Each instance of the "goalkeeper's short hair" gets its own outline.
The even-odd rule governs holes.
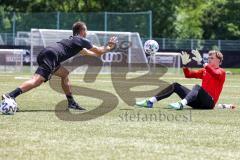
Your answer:
[[[221,64],[223,60],[223,55],[220,51],[214,50],[210,50],[208,54],[211,55],[215,54],[216,56],[220,61]]]

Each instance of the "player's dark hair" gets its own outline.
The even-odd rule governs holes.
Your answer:
[[[81,31],[85,29],[84,25],[85,27],[86,25],[84,22],[78,21],[74,23],[72,27],[73,35],[74,36],[79,34],[80,32]]]

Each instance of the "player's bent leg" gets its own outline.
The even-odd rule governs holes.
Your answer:
[[[181,99],[185,98],[185,96],[191,91],[188,88],[180,84],[175,82],[176,83],[173,83],[163,90],[158,93],[155,97],[156,97],[157,101],[159,101],[163,99],[167,98],[173,94],[174,93],[176,93]]]
[[[45,78],[38,74],[34,74],[32,78],[31,79],[26,81],[19,86],[19,87],[22,91],[23,93],[28,91],[41,85],[45,80]]]
[[[186,99],[188,103],[190,103],[194,101],[196,101],[197,98],[199,93],[202,88],[200,85],[194,85],[191,91],[186,95],[185,99]]]
[[[190,103],[191,104],[195,104],[195,103],[197,99],[197,97],[201,88],[202,87],[198,85],[194,85],[196,86],[193,86],[192,90],[189,90],[187,94],[187,91],[184,98],[183,96],[185,95],[182,95],[182,97],[180,96],[182,99],[183,100],[175,103],[173,103],[169,104],[168,107],[172,109],[181,110],[185,107],[184,106]]]
[[[161,100],[166,98],[170,96],[174,93],[176,93],[179,97],[183,99],[190,91],[189,89],[182,85],[178,83],[173,83],[161,91],[153,97],[148,100],[140,101],[141,102],[136,102],[136,105],[142,107],[151,108],[153,107],[153,103],[154,103]],[[183,106],[179,106],[179,108],[181,107]],[[175,104],[174,106],[176,106]]]
[[[54,72],[54,76],[55,75],[61,78],[61,85],[63,90],[66,95],[70,95],[71,93],[71,87],[70,82],[68,77],[69,73],[69,71],[65,68],[62,66],[60,66],[59,69]]]
[[[80,107],[80,106],[74,99],[72,95],[70,82],[68,77],[69,73],[69,71],[65,68],[62,66],[60,66],[59,69],[54,72],[54,76],[55,75],[61,78],[61,85],[64,92],[67,98],[68,102],[68,108],[81,110],[85,110],[84,108]]]
[[[3,94],[6,96],[2,96],[3,99],[7,97],[10,97],[14,99],[21,94],[30,90],[42,84],[45,80],[46,79],[41,76],[42,75],[35,74],[31,79],[24,82],[17,88],[14,90],[6,94]]]

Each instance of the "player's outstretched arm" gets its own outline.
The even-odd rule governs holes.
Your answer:
[[[93,46],[93,48],[89,49],[91,51],[95,53],[97,57],[98,56],[99,56],[103,54],[112,50],[115,46],[117,42],[118,42],[117,37],[113,36],[115,37],[111,37],[109,40],[108,44],[106,46],[96,47],[98,46]]]
[[[91,56],[95,56],[95,57],[99,56],[99,55],[92,51],[88,49],[84,48],[79,52],[80,54],[85,56],[86,55]]]

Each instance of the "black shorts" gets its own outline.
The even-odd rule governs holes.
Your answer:
[[[182,99],[186,99],[188,103],[188,106],[190,106],[195,109],[213,109],[215,104],[215,103],[212,97],[199,85],[194,85],[192,89],[193,90],[191,90],[184,86],[178,83],[173,83],[166,88],[160,92],[154,97],[156,97],[158,101],[165,98],[166,98],[173,94],[171,93],[175,93]]]
[[[188,104],[190,106],[195,109],[213,109],[215,105],[213,98],[201,87],[200,88],[198,91],[198,94],[196,100],[193,101]]]
[[[60,63],[58,62],[58,58],[55,52],[51,49],[46,48],[42,50],[37,57],[37,62],[39,66],[36,71],[35,73],[40,75],[45,78],[45,82],[49,80],[50,80],[52,74],[60,67]]]

